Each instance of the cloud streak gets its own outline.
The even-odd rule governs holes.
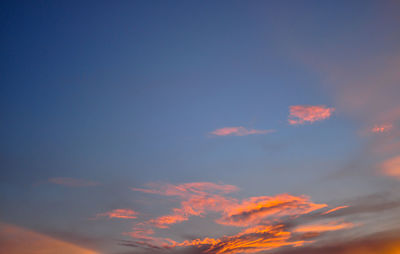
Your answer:
[[[316,204],[310,201],[308,197],[304,196],[294,196],[287,194],[281,194],[274,197],[265,196],[257,197],[252,197],[243,201],[242,203],[231,206],[222,219],[218,220],[218,223],[226,225],[237,226],[247,226],[259,223],[269,217],[280,217],[292,215],[299,215],[308,213],[326,207],[326,204]]]
[[[95,219],[97,219],[103,217],[107,217],[111,219],[113,218],[126,219],[136,219],[138,214],[139,213],[135,211],[130,209],[115,209],[113,210],[108,212],[96,214]]]
[[[319,233],[323,232],[334,231],[351,228],[355,226],[353,223],[340,222],[332,221],[333,222],[323,223],[319,223],[304,225],[299,226],[294,229],[293,232],[307,233],[308,231],[309,233],[314,232]]]
[[[214,130],[215,131],[210,132],[211,135],[218,136],[244,136],[258,134],[266,134],[270,133],[275,132],[275,130],[269,129],[264,130],[250,129],[246,129],[245,127],[239,126],[237,127],[226,127]]]
[[[332,213],[342,209],[348,208],[350,206],[345,205],[344,206],[340,206],[329,210],[322,213],[320,214],[323,215],[324,215]]]

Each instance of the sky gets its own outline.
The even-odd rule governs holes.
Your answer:
[[[0,67],[0,252],[12,254],[62,253],[75,254],[242,254],[246,253],[275,254],[347,254],[400,254],[400,15],[400,1],[257,1],[232,0],[212,1],[89,1],[2,1],[0,11]]]

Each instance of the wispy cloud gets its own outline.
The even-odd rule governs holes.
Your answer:
[[[187,183],[178,185],[166,184],[159,184],[153,183],[148,185],[151,189],[132,188],[132,190],[146,193],[157,194],[167,196],[177,196],[181,198],[180,208],[174,208],[171,214],[165,215],[149,221],[152,225],[161,228],[166,228],[171,224],[179,223],[187,220],[191,216],[198,216],[202,215],[208,211],[221,211],[225,209],[225,207],[230,206],[234,201],[233,199],[229,199],[221,195],[233,192],[238,190],[238,188],[232,185],[228,185],[205,182],[196,182],[192,183]]]
[[[345,254],[377,254],[375,253],[384,254],[395,254],[400,253],[400,232],[396,231],[386,231],[361,237],[357,237],[357,239],[349,239],[347,238],[340,241],[336,241],[333,243],[325,242],[325,244],[316,246],[312,246],[312,245],[284,250],[276,252],[276,254]]]
[[[223,218],[221,218],[218,222],[225,225],[240,226],[247,226],[259,223],[270,216],[275,218],[290,215],[299,215],[308,213],[326,207],[326,204],[316,204],[310,201],[308,197],[304,196],[294,196],[287,194],[281,194],[273,197],[266,196],[256,197],[252,197],[238,204],[236,204],[228,208]]]
[[[393,127],[393,125],[391,124],[381,124],[379,125],[374,125],[374,126],[371,130],[371,132],[376,133],[380,133],[389,132]]]
[[[101,184],[97,182],[80,179],[65,177],[55,177],[57,178],[52,178],[48,179],[49,182],[55,184],[71,187],[82,187],[95,186]]]
[[[317,223],[305,225],[302,225],[297,227],[292,231],[295,232],[308,233],[315,232],[319,233],[323,232],[334,231],[351,228],[355,226],[353,223],[346,222],[342,222],[333,221],[326,223]]]
[[[134,191],[138,191],[146,193],[162,195],[167,196],[191,196],[197,194],[201,195],[205,195],[209,193],[229,193],[239,190],[236,186],[232,185],[222,184],[217,184],[209,182],[193,182],[191,183],[186,183],[177,185],[165,183],[151,183],[147,184],[147,188],[130,188]]]
[[[97,219],[103,217],[113,218],[128,219],[136,219],[138,214],[139,213],[135,211],[130,209],[115,209],[113,210],[108,212],[96,214],[95,219]]]
[[[210,134],[217,136],[244,136],[256,134],[266,134],[271,133],[276,131],[271,129],[262,130],[252,129],[248,129],[244,127],[240,126],[237,127],[226,127],[214,130],[215,131],[210,132]]]
[[[345,205],[343,206],[339,206],[331,209],[320,214],[323,215],[324,215],[332,213],[342,209],[348,208],[350,206]]]
[[[316,121],[320,121],[329,118],[335,110],[334,108],[330,108],[324,105],[295,105],[289,107],[290,111],[288,122],[292,125],[303,124],[308,123],[312,123]]]

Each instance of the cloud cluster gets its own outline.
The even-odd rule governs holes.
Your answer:
[[[288,120],[289,124],[294,125],[309,123],[312,123],[317,121],[321,121],[329,118],[336,109],[332,107],[328,107],[324,105],[294,105],[289,107],[289,116]],[[234,126],[232,127],[225,127],[217,129],[209,133],[210,134],[216,136],[244,136],[258,134],[266,134],[271,133],[277,130],[269,129],[260,130],[254,129],[248,129],[242,126]],[[382,126],[376,126],[376,132],[382,131],[387,131],[390,127],[391,126],[387,125]]]
[[[266,196],[252,197],[241,200],[226,196],[239,189],[231,185],[203,182],[199,183],[188,183],[176,185],[170,184],[149,184],[147,188],[132,188],[132,190],[150,194],[178,197],[181,205],[172,209],[171,213],[136,224],[132,232],[125,233],[136,240],[128,244],[132,246],[159,249],[168,249],[182,247],[194,247],[204,253],[221,254],[250,253],[279,248],[286,246],[301,246],[306,243],[310,243],[323,232],[346,229],[353,227],[351,223],[327,220],[318,224],[299,226],[292,223],[299,217],[311,214],[316,211],[327,207],[327,205],[314,203],[306,196],[295,196],[288,194],[281,194],[274,196]],[[226,227],[243,228],[233,235],[216,238],[201,238],[179,242],[169,238],[157,237],[155,229],[161,230],[169,227],[174,224],[181,223],[187,220],[192,216],[199,216],[204,217],[211,213],[221,215],[214,222]],[[334,213],[331,209],[328,213]]]

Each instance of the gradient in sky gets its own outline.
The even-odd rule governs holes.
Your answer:
[[[194,253],[227,254],[243,253],[306,254],[322,253],[327,254],[400,254],[400,2],[396,1],[152,1],[1,1],[0,148],[0,253],[19,254],[41,253],[96,254]]]

